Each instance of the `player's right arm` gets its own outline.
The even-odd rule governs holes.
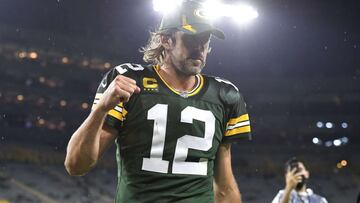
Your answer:
[[[83,175],[92,169],[106,150],[114,141],[117,135],[117,130],[114,128],[104,124],[104,122],[108,112],[121,102],[127,102],[133,93],[137,93],[140,92],[140,88],[136,85],[136,81],[128,77],[121,75],[117,75],[107,88],[96,106],[79,128],[73,134],[68,144],[65,162],[65,167],[70,175]]]

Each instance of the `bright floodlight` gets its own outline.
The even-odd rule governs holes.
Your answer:
[[[318,128],[322,128],[324,125],[324,123],[320,121],[319,120],[316,124],[316,125]]]
[[[346,160],[342,160],[340,163],[343,167],[347,166],[348,162]]]
[[[207,0],[207,1],[203,3],[203,6],[205,13],[206,16],[211,19],[215,19],[226,15],[226,7],[224,4],[217,0]]]
[[[240,23],[246,23],[258,17],[258,13],[253,7],[246,5],[231,5],[222,3],[218,0],[208,0],[202,3],[204,14],[209,18],[213,20],[217,18],[225,16],[225,17],[229,17]],[[184,0],[153,0],[153,7],[156,12],[166,13],[170,13],[179,8],[179,7]]]
[[[207,0],[207,1],[203,3],[204,8],[206,14],[209,18],[214,19],[224,16],[229,17],[240,23],[246,23],[258,17],[258,13],[253,7],[246,5],[234,5],[224,4],[222,3],[218,0]]]
[[[341,141],[338,139],[337,139],[333,140],[334,147],[335,146],[340,146],[341,145]]]
[[[246,5],[241,5],[237,6],[234,6],[230,11],[231,17],[236,21],[240,23],[246,23],[258,17],[258,13],[255,9],[250,6]]]
[[[319,139],[316,137],[315,136],[312,140],[313,143],[315,144],[319,144]]]
[[[348,124],[346,122],[342,122],[344,123],[341,123],[342,128],[344,128],[344,129],[348,127]]]
[[[343,144],[347,144],[349,141],[348,137],[343,137],[342,136],[341,141]]]
[[[329,122],[328,122],[325,124],[326,128],[330,128],[328,129],[333,128],[333,123]]]
[[[184,1],[182,0],[153,0],[153,7],[156,12],[166,13],[170,13],[179,7],[179,5]]]

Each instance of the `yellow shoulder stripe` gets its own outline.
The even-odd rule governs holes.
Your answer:
[[[123,103],[121,102],[113,109],[108,112],[108,115],[110,115],[121,121],[124,121],[126,116],[128,112],[126,110],[123,106]],[[117,108],[116,107],[119,107],[121,111],[117,110]]]
[[[109,111],[108,114],[108,115],[112,116],[121,121],[125,120],[124,119],[124,118],[123,114],[113,109]]]
[[[108,116],[109,115],[121,121],[124,121],[126,116],[128,112],[126,111],[122,102],[120,102],[116,107],[108,112]],[[103,93],[96,93],[94,101],[92,108],[93,111],[96,108],[97,104],[102,97],[103,95]]]
[[[124,105],[123,107],[123,102],[121,102],[116,106],[122,107],[123,109]]]
[[[237,134],[251,132],[251,130],[250,126],[245,126],[243,127],[238,128],[231,130],[229,130],[225,132],[225,136],[231,136]]]
[[[239,117],[228,120],[230,121],[226,124],[229,125],[233,125],[238,123],[239,122],[245,121],[249,120],[249,115],[247,114],[243,114],[245,115],[242,115]]]

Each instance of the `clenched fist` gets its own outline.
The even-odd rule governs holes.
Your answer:
[[[110,84],[106,90],[103,94],[102,97],[99,102],[97,107],[106,112],[112,109],[118,104],[121,102],[128,102],[133,93],[138,93],[140,92],[140,88],[136,85],[136,81],[128,77],[126,77],[122,75],[118,75]]]

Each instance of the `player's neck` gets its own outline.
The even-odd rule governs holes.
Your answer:
[[[179,91],[186,92],[188,92],[192,90],[196,85],[196,76],[194,75],[187,75],[180,73],[173,68],[166,65],[162,65],[158,71],[162,78],[173,88]]]

